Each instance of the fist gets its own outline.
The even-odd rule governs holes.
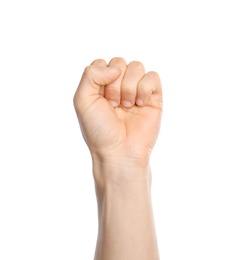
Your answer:
[[[157,72],[146,72],[142,63],[137,61],[133,61],[128,64],[121,58],[113,58],[108,64],[102,59],[93,61],[91,65],[85,68],[78,87],[74,96],[74,104],[83,136],[89,148],[93,158],[97,157],[112,160],[119,157],[137,161],[143,160],[147,161],[154,145],[159,131],[162,111],[162,91],[160,79]]]

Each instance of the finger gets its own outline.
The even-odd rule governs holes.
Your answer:
[[[95,60],[90,64],[93,65],[104,67],[107,67],[107,64],[105,60],[103,59],[97,59]],[[101,97],[104,97],[104,86],[101,86],[99,94]]]
[[[93,64],[85,68],[81,81],[78,88],[79,93],[81,93],[86,96],[99,95],[100,95],[101,91],[101,87],[108,84],[112,82],[120,76],[120,72],[119,68],[113,67],[108,67],[93,65]]]
[[[128,65],[122,82],[121,87],[121,102],[122,106],[126,107],[130,107],[134,105],[135,103],[136,94],[137,90],[137,85],[140,80],[144,75],[145,74],[145,70],[143,64],[137,61],[134,61],[129,64]]]
[[[157,103],[162,103],[162,92],[160,79],[158,73],[154,72],[151,71],[144,75],[144,77],[139,81],[137,89],[136,104],[136,105],[141,106],[147,105],[149,101],[151,105],[159,106],[162,105]]]
[[[117,67],[120,69],[121,73],[119,77],[111,83],[105,86],[105,97],[111,105],[111,106],[116,107],[120,104],[120,100],[121,90],[120,92],[121,87],[121,83],[125,73],[127,66],[127,65],[124,59],[120,58],[114,58],[109,62],[108,66]]]

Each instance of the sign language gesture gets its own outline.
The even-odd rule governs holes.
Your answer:
[[[113,58],[108,64],[102,59],[93,61],[91,65],[86,68],[83,74],[79,85],[74,97],[74,103],[84,138],[89,148],[93,158],[100,157],[111,160],[116,157],[121,157],[136,161],[140,163],[147,163],[151,151],[155,143],[159,130],[162,111],[162,91],[159,76],[155,71],[146,73],[142,62],[134,61],[127,64],[123,58]]]
[[[108,64],[102,59],[93,61],[91,65],[86,67],[74,97],[74,104],[83,135],[91,153],[93,165],[93,171],[98,207],[98,222],[99,230],[94,260],[109,260],[114,259],[133,260],[159,260],[159,256],[151,202],[151,171],[149,165],[150,155],[159,131],[162,111],[162,91],[159,77],[156,72],[146,72],[141,62],[134,61],[127,64],[123,58],[113,58]]]

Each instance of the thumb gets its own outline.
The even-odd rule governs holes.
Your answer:
[[[86,67],[83,74],[79,85],[78,88],[79,93],[85,97],[86,96],[99,95],[102,86],[109,84],[119,77],[121,73],[120,69],[116,67],[105,67],[93,65],[89,65],[91,66]]]

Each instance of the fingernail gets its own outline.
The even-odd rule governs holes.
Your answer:
[[[143,100],[139,99],[137,99],[136,102],[137,105],[142,106],[143,104]]]
[[[131,107],[132,105],[132,103],[128,101],[124,100],[121,102],[124,107]]]
[[[116,101],[112,100],[108,100],[109,104],[113,107],[117,107],[118,105]]]
[[[108,67],[107,70],[109,73],[116,73],[118,69],[115,67]]]

